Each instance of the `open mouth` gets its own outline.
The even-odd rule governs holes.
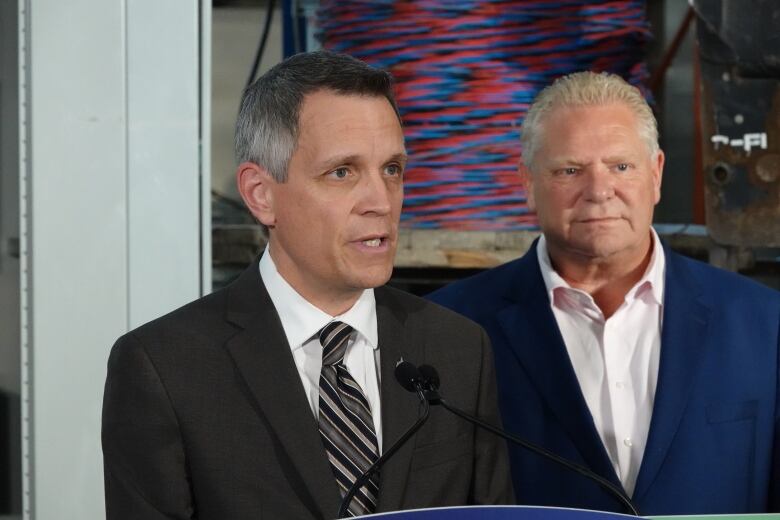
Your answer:
[[[380,252],[385,250],[389,247],[390,241],[390,237],[386,235],[379,236],[371,236],[357,240],[353,243],[365,251],[375,251]]]

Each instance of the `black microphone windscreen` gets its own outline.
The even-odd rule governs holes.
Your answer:
[[[422,378],[424,385],[430,389],[438,390],[440,384],[440,380],[439,375],[436,369],[429,365],[422,365],[417,369]]]
[[[417,386],[421,378],[419,371],[415,365],[407,361],[402,360],[397,363],[394,374],[398,382],[407,390],[411,392],[417,392]]]

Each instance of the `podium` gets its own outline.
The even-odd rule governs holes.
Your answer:
[[[389,520],[624,520],[637,517],[624,514],[575,509],[533,506],[458,506],[451,507],[423,509],[384,513],[362,516],[357,518]]]
[[[421,509],[377,514],[362,516],[357,518],[387,520],[624,520],[637,517],[625,514],[577,509],[531,506],[459,506],[455,507]],[[780,520],[780,514],[728,514],[724,515],[649,516],[641,518],[651,518],[655,520],[673,520],[677,518],[688,520],[696,519],[701,520],[709,519],[716,520]]]

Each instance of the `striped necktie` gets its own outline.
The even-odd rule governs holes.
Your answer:
[[[331,466],[343,497],[354,482],[378,457],[378,445],[369,404],[362,390],[343,364],[345,353],[353,328],[341,322],[335,321],[330,323],[320,331],[319,338],[323,348],[323,360],[319,384],[319,430]],[[375,511],[378,494],[378,477],[376,473],[367,484],[359,489],[349,506],[351,516],[370,514]]]

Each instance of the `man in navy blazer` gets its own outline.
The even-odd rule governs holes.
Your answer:
[[[494,350],[504,428],[588,468],[624,489],[643,515],[780,512],[780,395],[778,341],[780,330],[780,294],[741,277],[683,257],[664,247],[651,227],[653,208],[659,199],[664,156],[658,147],[656,121],[639,91],[614,75],[585,72],[563,77],[539,94],[522,125],[523,166],[519,167],[527,185],[529,206],[537,212],[543,234],[524,257],[436,291],[430,298],[480,323],[490,336]],[[624,511],[618,501],[595,483],[517,446],[509,449],[513,480],[518,503]]]

